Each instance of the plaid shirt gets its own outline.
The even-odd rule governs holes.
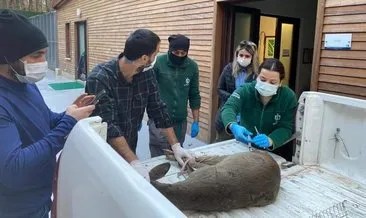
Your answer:
[[[88,78],[85,89],[86,93],[95,95],[104,89],[108,94],[101,98],[94,111],[93,114],[102,117],[103,121],[108,123],[107,139],[124,136],[132,149],[135,150],[137,142],[137,137],[138,127],[142,121],[145,110],[146,109],[149,116],[155,123],[158,128],[168,128],[172,126],[165,104],[161,100],[159,95],[157,82],[155,78],[153,70],[149,70],[145,72],[141,72],[134,76],[131,83],[127,82],[120,72],[118,60],[123,57],[123,52],[119,57],[108,62],[98,65],[93,69]]]

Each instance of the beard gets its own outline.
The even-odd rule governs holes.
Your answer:
[[[149,60],[147,64],[143,66],[141,66],[137,68],[137,72],[141,72],[146,68],[150,67],[152,64],[154,60],[151,59],[151,57],[149,57]]]
[[[141,72],[144,68],[144,66],[140,66],[142,67],[138,67],[136,71],[139,72]]]
[[[150,55],[148,64],[143,67],[144,68],[150,67],[154,61],[151,57]]]

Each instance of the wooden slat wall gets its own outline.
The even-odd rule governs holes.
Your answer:
[[[325,0],[325,5],[323,25],[322,36],[322,44],[320,54],[320,60],[318,70],[318,80],[317,87],[318,91],[329,93],[338,94],[357,98],[366,99],[366,0]],[[342,51],[324,50],[324,37],[326,33],[352,33],[352,49],[347,51]]]
[[[58,21],[59,51],[59,61],[61,70],[66,71],[74,76],[75,66],[75,27],[74,22],[82,20],[87,20],[88,39],[88,66],[89,72],[95,65],[118,55],[123,49],[124,43],[129,33],[138,28],[146,28],[150,29],[159,35],[162,40],[161,48],[161,52],[166,52],[168,48],[168,44],[167,39],[169,35],[178,33],[186,35],[191,38],[191,46],[189,55],[198,62],[200,73],[200,87],[202,102],[200,121],[201,128],[200,135],[201,139],[208,141],[208,137],[211,90],[211,66],[213,30],[213,23],[214,1],[210,0],[146,0],[142,1],[126,0],[122,1],[113,0],[108,2],[97,0],[80,0],[76,1],[70,1],[57,10]],[[71,22],[70,28],[71,36],[71,60],[65,60],[65,23]],[[76,18],[76,12],[77,8],[81,8],[82,18]]]

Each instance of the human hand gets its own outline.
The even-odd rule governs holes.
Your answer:
[[[78,105],[73,104],[73,105],[67,107],[66,111],[66,115],[68,115],[74,118],[78,121],[85,118],[89,117],[90,115],[94,110],[95,109],[95,105],[91,105],[80,107],[76,106]]]
[[[87,106],[91,104],[95,98],[95,95],[89,95],[86,93],[84,93],[78,97],[77,98],[73,103],[73,105],[77,105],[78,107],[82,107]]]
[[[193,153],[192,153],[188,150],[181,147],[180,143],[177,143],[171,146],[171,147],[173,151],[175,159],[176,159],[178,163],[182,166],[184,165],[184,161],[183,159],[187,160],[192,158],[194,157]]]
[[[199,125],[198,121],[194,121],[192,124],[191,129],[191,137],[194,138],[198,135],[199,131]]]
[[[260,148],[266,149],[270,147],[271,146],[271,142],[269,138],[269,137],[264,134],[260,134],[256,136],[255,136],[252,141],[252,142]]]
[[[139,160],[135,160],[130,163],[130,164],[139,174],[149,182],[150,182],[150,179],[149,174],[147,170]]]
[[[252,133],[248,131],[245,127],[241,126],[236,123],[233,123],[230,125],[230,129],[234,136],[236,140],[244,143],[247,144],[251,141],[249,137],[249,136],[253,135]]]

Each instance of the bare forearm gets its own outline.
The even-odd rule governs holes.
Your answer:
[[[162,129],[163,133],[167,136],[168,140],[168,142],[170,145],[174,145],[174,144],[178,143],[178,141],[175,134],[174,130],[171,126],[170,128]]]
[[[199,109],[192,109],[193,120],[199,122]]]
[[[117,153],[122,157],[129,163],[137,159],[136,155],[133,153],[124,137],[115,137],[117,138],[113,138],[108,141]]]

